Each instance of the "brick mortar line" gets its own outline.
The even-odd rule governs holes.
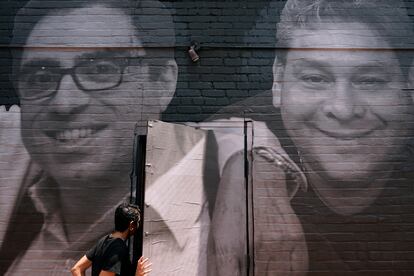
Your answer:
[[[357,47],[343,48],[339,47],[329,48],[314,48],[308,47],[300,48],[267,46],[255,46],[229,45],[226,46],[222,45],[205,45],[201,44],[200,49],[253,49],[263,49],[286,50],[336,50],[369,51],[391,51],[395,50],[404,51],[413,51],[414,47],[412,48],[367,48]],[[190,46],[177,45],[179,46],[138,46],[134,47],[112,46],[76,46],[76,47],[60,45],[50,46],[28,46],[6,45],[0,45],[0,48],[11,49],[46,49],[44,50],[53,49],[64,49],[68,50],[73,49],[73,50],[82,49],[95,49],[99,48],[106,49],[143,49],[147,48],[160,49],[169,49],[173,48],[178,49],[188,49]]]

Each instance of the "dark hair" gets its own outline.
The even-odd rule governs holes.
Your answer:
[[[139,223],[140,219],[140,211],[138,206],[133,204],[127,203],[122,203],[116,208],[115,213],[115,231],[119,231],[122,232],[128,229],[130,222],[135,222]]]
[[[15,17],[13,36],[11,42],[12,46],[25,46],[27,38],[29,37],[31,32],[38,22],[48,15],[55,16],[63,15],[75,9],[79,9],[97,6],[100,6],[122,10],[125,14],[131,18],[131,22],[135,29],[136,35],[144,47],[175,47],[175,30],[170,10],[157,0],[73,0],[57,1],[55,6],[51,2],[42,0],[31,0],[22,8],[18,12]],[[106,46],[104,45],[95,45],[98,46]],[[60,34],[65,36],[65,33]]]
[[[360,23],[377,32],[378,36],[389,43],[391,50],[404,50],[402,51],[396,51],[401,66],[403,70],[411,65],[412,54],[409,51],[414,44],[413,25],[404,3],[398,0],[288,0],[285,5],[280,17],[280,21],[277,25],[277,48],[290,49],[295,30],[302,29],[318,29],[327,30],[332,28],[332,23]],[[277,57],[284,64],[286,51],[278,51]],[[375,44],[371,46],[375,49]]]
[[[377,30],[379,35],[383,38],[388,41],[392,48],[408,48],[414,42],[411,36],[412,30],[412,22],[403,3],[397,0],[349,0],[345,1],[341,0],[288,0],[281,14],[280,21],[277,25],[277,45],[289,48],[293,32],[298,29],[327,29],[331,28],[331,23],[362,23],[368,25],[370,29]]]

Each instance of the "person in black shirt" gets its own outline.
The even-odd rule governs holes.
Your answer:
[[[130,276],[128,275],[144,276],[148,275],[151,270],[151,264],[147,258],[140,257],[135,274],[130,260],[128,248],[125,243],[125,240],[129,237],[135,234],[137,228],[140,220],[140,212],[138,206],[126,203],[122,203],[116,208],[115,215],[115,229],[112,233],[101,238],[74,266],[71,270],[73,276],[85,275],[85,271],[92,266],[92,276]]]

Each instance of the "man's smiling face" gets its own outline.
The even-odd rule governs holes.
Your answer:
[[[58,16],[47,15],[35,26],[27,40],[27,45],[56,45],[49,49],[28,48],[22,53],[17,84],[22,106],[22,134],[25,145],[32,156],[48,173],[56,179],[64,178],[90,180],[103,178],[112,172],[117,173],[128,170],[132,147],[134,123],[141,120],[144,83],[149,81],[148,69],[145,64],[137,65],[137,60],[146,54],[144,50],[134,51],[134,57],[130,50],[108,50],[107,46],[121,41],[124,46],[130,46],[131,40],[135,38],[134,28],[129,19],[121,10],[101,7],[75,9],[66,14]],[[71,22],[65,34],[62,28],[62,22]],[[106,16],[97,18],[97,10]],[[52,32],[59,37],[43,34]],[[98,46],[82,48],[94,43]],[[135,66],[128,66],[133,58]],[[94,35],[92,42],[89,33]]]
[[[405,83],[396,54],[390,50],[368,50],[374,48],[390,48],[386,41],[381,39],[376,32],[361,24],[354,24],[354,28],[347,30],[340,26],[330,25],[332,31],[315,29],[297,30],[293,33],[292,49],[288,51],[282,72],[275,72],[275,78],[281,93],[274,93],[276,103],[280,103],[284,125],[301,154],[308,167],[326,179],[345,181],[375,178],[381,171],[393,168],[391,163],[398,160],[411,132],[407,126],[412,119],[412,101],[407,92],[403,91]]]

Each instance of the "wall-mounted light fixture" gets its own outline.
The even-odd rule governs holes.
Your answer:
[[[192,41],[190,46],[188,50],[188,53],[190,57],[193,62],[197,62],[200,58],[196,51],[198,51],[200,48],[199,44],[195,41]]]

